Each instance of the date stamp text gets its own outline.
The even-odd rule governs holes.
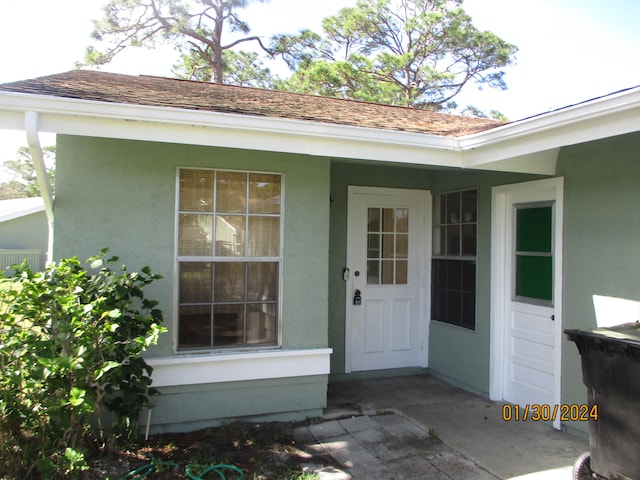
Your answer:
[[[559,418],[562,421],[598,421],[598,405],[578,404],[557,404],[553,405],[547,404],[533,404],[517,405],[505,404],[502,409],[502,417],[503,421],[554,421]]]

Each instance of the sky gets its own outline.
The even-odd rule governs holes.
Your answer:
[[[640,0],[467,0],[462,5],[478,29],[491,31],[506,41],[519,47],[515,64],[504,69],[508,88],[505,92],[487,88],[480,90],[472,84],[455,99],[459,105],[473,105],[485,111],[498,110],[513,121],[573,104],[640,84]],[[83,57],[85,47],[91,43],[92,20],[100,17],[105,0],[0,0],[0,18],[3,26],[0,30],[0,83],[8,82],[68,71]],[[321,19],[334,14],[342,7],[355,5],[356,0],[271,0],[250,5],[240,16],[251,26],[251,33],[268,39],[273,33],[294,33],[304,27],[320,32]],[[171,50],[128,49],[101,70],[136,75],[140,74],[170,76],[176,54]],[[0,162],[14,158],[18,147],[27,143],[24,133],[0,130]],[[47,145],[55,142],[53,135],[42,135],[42,144]]]

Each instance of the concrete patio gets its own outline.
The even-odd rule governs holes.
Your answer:
[[[549,424],[538,422],[505,422],[502,417],[502,404],[475,395],[428,375],[402,377],[339,381],[330,384],[325,420],[295,431],[299,440],[310,453],[331,455],[343,468],[318,472],[323,479],[354,479],[493,480],[502,479],[535,480],[571,480],[571,468],[576,458],[588,449],[588,441],[553,429]]]

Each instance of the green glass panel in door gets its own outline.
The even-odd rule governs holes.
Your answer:
[[[550,303],[553,299],[553,256],[552,252],[553,234],[552,224],[553,210],[551,204],[542,206],[519,206],[516,211],[516,237],[515,294],[517,298],[539,300]]]
[[[552,241],[552,206],[543,206],[545,207],[521,208],[517,208],[516,251],[541,252],[550,253]]]
[[[535,256],[518,255],[516,261],[516,296],[548,301],[552,301],[552,258]]]

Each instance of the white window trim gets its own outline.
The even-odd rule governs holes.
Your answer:
[[[332,352],[332,348],[319,348],[315,349],[295,350],[252,351],[244,353],[222,353],[150,358],[144,360],[153,368],[153,387],[159,387],[219,383],[309,376],[318,375],[326,375],[330,373],[330,356]]]
[[[211,354],[224,354],[233,353],[252,352],[257,350],[274,349],[281,348],[283,335],[282,331],[283,295],[284,280],[283,276],[284,270],[284,232],[285,216],[284,212],[285,198],[285,173],[277,171],[244,170],[219,167],[195,166],[177,166],[175,172],[174,236],[173,308],[173,315],[172,350],[175,355],[180,356]],[[241,345],[234,347],[213,347],[200,349],[180,350],[178,341],[179,303],[179,277],[180,271],[179,266],[182,261],[217,261],[207,257],[187,257],[178,255],[179,239],[180,175],[180,170],[201,170],[252,173],[278,174],[281,178],[281,209],[279,214],[280,220],[280,245],[278,259],[279,267],[277,335],[275,345]],[[268,257],[255,257],[258,261]]]

